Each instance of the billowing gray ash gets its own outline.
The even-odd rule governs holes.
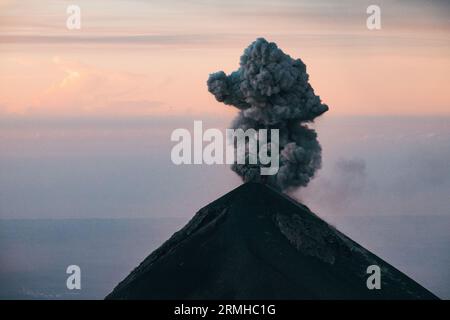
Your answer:
[[[308,80],[309,76],[306,71],[306,65],[299,59],[293,59],[278,48],[275,43],[259,38],[246,49],[241,57],[239,69],[227,75],[222,71],[211,74],[207,82],[208,89],[219,102],[234,106],[240,110],[232,125],[233,129],[279,129],[279,148],[280,160],[278,174],[266,178],[269,184],[281,190],[287,190],[307,185],[310,180],[321,166],[321,147],[318,141],[316,132],[305,125],[328,110],[328,106],[322,103],[320,97],[316,95]],[[245,182],[261,180],[260,171],[260,165],[247,164],[232,164],[232,170],[239,174]]]

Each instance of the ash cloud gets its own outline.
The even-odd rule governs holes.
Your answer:
[[[332,192],[326,195],[330,197],[329,203],[334,203],[335,207],[341,209],[347,207],[350,202],[356,197],[360,196],[365,190],[367,182],[367,176],[366,163],[363,159],[355,158],[353,159],[339,159],[335,164],[335,177],[330,183],[329,187],[331,187]]]
[[[278,174],[271,176],[267,176],[267,183],[281,190],[286,191],[307,185],[316,172],[321,166],[321,147],[318,141],[316,132],[306,125],[328,110],[328,106],[322,103],[320,97],[316,95],[308,80],[309,76],[306,71],[306,65],[299,59],[294,59],[279,49],[275,43],[259,38],[246,49],[241,57],[239,69],[227,75],[222,71],[211,74],[207,82],[209,92],[213,94],[218,101],[239,108],[239,113],[232,123],[232,129],[279,129],[280,140],[279,145],[280,160]],[[259,181],[263,178],[259,174],[261,165],[235,164],[231,168],[246,181]]]
[[[319,176],[307,189],[302,190],[302,194],[297,196],[313,208],[320,208],[321,212],[347,213],[350,212],[367,212],[370,208],[360,207],[362,197],[367,202],[371,202],[366,199],[368,188],[372,193],[378,190],[370,180],[368,174],[366,161],[360,158],[339,158],[333,165],[329,165],[327,174]],[[375,204],[371,203],[370,207],[374,208]]]

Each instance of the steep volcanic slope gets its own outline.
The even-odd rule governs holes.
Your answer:
[[[176,233],[148,257],[108,295],[106,299],[435,299],[434,295],[406,276],[338,231],[316,216],[306,207],[262,184],[256,183],[246,183],[200,210],[185,227]],[[368,290],[366,286],[367,266],[376,264],[381,268],[381,290]]]

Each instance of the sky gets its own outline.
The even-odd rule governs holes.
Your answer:
[[[207,92],[205,82],[210,73],[220,70],[228,72],[237,69],[242,50],[256,38],[261,36],[275,42],[287,53],[294,57],[300,57],[307,64],[311,83],[324,102],[331,106],[331,115],[450,115],[450,95],[447,89],[450,77],[449,3],[443,0],[419,1],[378,1],[381,11],[381,30],[368,30],[366,26],[367,8],[373,1],[346,0],[337,2],[326,0],[313,1],[295,0],[276,1],[258,0],[244,1],[198,0],[184,1],[104,0],[72,1],[28,0],[24,1],[0,0],[0,117],[118,117],[210,115],[235,113],[231,108],[224,108]],[[81,8],[81,30],[70,30],[66,28],[67,8],[72,3]]]
[[[200,1],[92,0],[88,1],[0,0],[0,218],[76,218],[165,216],[190,217],[195,211],[242,182],[227,166],[209,166],[176,167],[170,161],[170,134],[174,128],[192,128],[194,120],[204,120],[206,127],[225,129],[236,115],[235,108],[218,103],[207,90],[206,81],[209,74],[221,70],[229,72],[237,69],[240,55],[252,41],[261,36],[275,42],[288,54],[305,62],[314,90],[331,109],[315,123],[323,149],[323,167],[308,188],[294,195],[322,215],[345,214],[448,214],[450,186],[450,124],[450,36],[449,5],[447,1],[377,1],[381,9],[381,30],[368,30],[366,25],[368,1],[345,0],[341,1],[266,1]],[[66,28],[67,6],[73,4],[81,7],[81,30],[70,30]]]

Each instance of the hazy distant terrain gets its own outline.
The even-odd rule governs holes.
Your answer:
[[[103,219],[81,220],[1,220],[0,225],[0,298],[39,299],[101,299],[136,266],[174,232],[186,223],[186,219],[162,219]],[[334,223],[339,229],[440,297],[450,299],[450,275],[448,269],[450,258],[448,250],[450,243],[450,236],[448,232],[450,225],[450,218],[441,216],[407,218],[403,216],[393,217],[362,217],[358,218],[340,217]],[[71,264],[80,265],[82,272],[82,290],[69,291],[65,285],[67,276],[64,269]]]
[[[118,281],[129,273],[132,268],[185,222],[181,219],[93,219],[75,220],[1,220],[0,225],[0,298],[43,299],[101,299],[116,285]],[[70,291],[66,287],[66,267],[73,264],[80,266],[82,275],[81,290]]]

